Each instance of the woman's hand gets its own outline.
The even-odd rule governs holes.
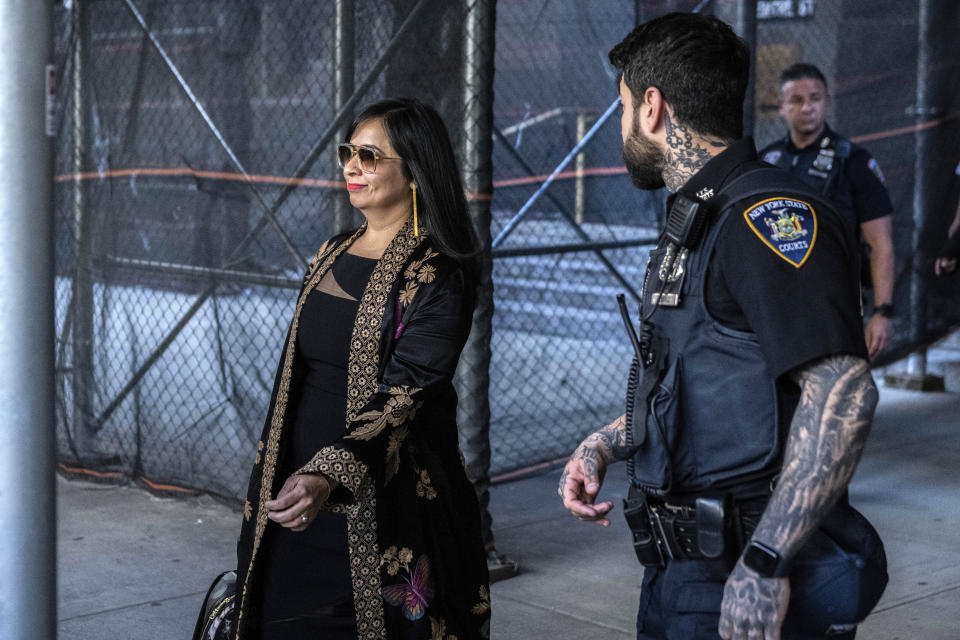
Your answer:
[[[284,527],[298,532],[306,529],[315,517],[321,507],[329,497],[333,488],[332,482],[328,477],[321,474],[298,474],[288,478],[274,500],[268,500],[265,504],[269,511],[268,517],[273,521]]]
[[[952,258],[944,257],[939,257],[934,262],[934,267],[935,275],[938,276],[954,271],[957,266],[957,260]]]

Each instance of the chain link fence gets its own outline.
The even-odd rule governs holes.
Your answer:
[[[59,449],[63,466],[136,477],[161,488],[194,487],[238,499],[263,422],[278,356],[305,264],[325,238],[362,220],[350,208],[332,150],[359,105],[411,90],[412,60],[419,73],[437,78],[461,73],[460,57],[423,64],[425,41],[459,47],[457,30],[471,6],[424,0],[414,2],[213,0],[205,2],[157,0],[77,0],[57,8],[57,54],[63,82],[56,166]],[[450,123],[459,115],[459,77],[437,103]]]
[[[564,457],[585,434],[621,412],[630,349],[615,303],[620,292],[634,309],[648,250],[663,217],[665,194],[634,190],[622,165],[615,75],[605,54],[639,21],[672,10],[727,12],[737,2],[516,0],[495,6],[493,0],[327,0],[72,0],[56,7],[56,60],[61,80],[56,165],[58,446],[62,468],[141,479],[159,489],[197,488],[231,499],[239,499],[264,418],[279,351],[306,261],[325,238],[362,220],[349,206],[331,149],[358,107],[387,96],[414,96],[438,107],[452,133],[474,217],[491,247],[492,295],[486,287],[458,380],[464,415],[490,427],[493,473],[503,474]],[[867,146],[883,167],[895,206],[897,341],[887,358],[923,343],[959,319],[958,282],[924,279],[923,270],[949,222],[957,191],[950,178],[960,156],[957,132],[957,57],[947,31],[922,42],[919,3],[794,1],[758,3],[755,132],[761,145],[783,134],[776,110],[776,74],[800,59],[821,65],[834,91],[831,125]],[[924,104],[917,104],[918,60],[925,61],[931,92]]]
[[[631,187],[620,156],[620,124],[616,74],[606,54],[635,24],[634,2],[587,3],[563,1],[499,3],[498,8],[495,93],[493,236],[495,307],[491,374],[491,440],[495,470],[502,471],[567,456],[585,434],[622,412],[626,374],[632,352],[617,307],[616,294],[626,293],[635,309],[648,249],[664,210],[664,194],[642,192]]]

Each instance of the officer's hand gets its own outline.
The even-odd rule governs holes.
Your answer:
[[[878,314],[874,314],[868,322],[865,333],[866,344],[868,349],[868,355],[871,360],[877,355],[882,352],[889,342],[893,332],[893,325],[891,319]]]
[[[603,526],[609,526],[610,522],[605,516],[613,507],[612,502],[593,503],[601,487],[607,464],[606,458],[602,450],[595,444],[586,441],[578,447],[565,467],[559,482],[558,492],[563,500],[564,507],[581,520],[595,522]]]
[[[951,258],[941,257],[934,260],[934,270],[936,277],[954,271],[957,265],[957,260]]]
[[[741,559],[737,564],[725,583],[718,632],[723,640],[781,640],[780,630],[789,604],[790,587],[788,578],[763,578],[743,564]]]

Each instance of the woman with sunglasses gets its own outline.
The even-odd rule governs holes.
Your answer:
[[[337,153],[351,201],[367,220],[361,227],[325,242],[308,269],[281,358],[267,418],[250,481],[238,553],[238,613],[236,639],[488,638],[490,608],[486,563],[481,541],[478,504],[458,450],[453,374],[471,325],[481,255],[446,129],[435,110],[413,100],[388,100],[368,106],[355,120]]]

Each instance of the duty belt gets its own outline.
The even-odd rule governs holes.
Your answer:
[[[625,504],[625,515],[633,534],[635,551],[641,563],[647,566],[663,566],[670,560],[726,559],[734,562],[755,527],[763,510],[763,503],[747,503],[737,506],[729,495],[719,498],[701,498],[684,505],[631,496],[631,500]]]
[[[698,547],[697,532],[696,508],[663,503],[661,504],[649,504],[648,514],[651,520],[653,532],[658,547],[666,558],[672,559],[701,559],[705,557]]]

